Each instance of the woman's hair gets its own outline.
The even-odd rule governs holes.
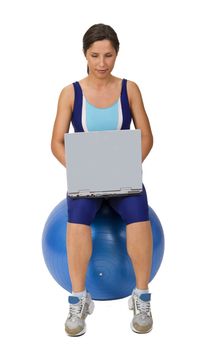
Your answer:
[[[110,40],[112,45],[117,53],[118,53],[119,49],[119,44],[120,44],[116,33],[112,27],[111,26],[100,23],[101,24],[96,24],[90,27],[86,32],[83,37],[83,51],[85,55],[90,46],[96,41],[104,40],[105,39]],[[89,74],[89,67],[87,67],[87,71]]]

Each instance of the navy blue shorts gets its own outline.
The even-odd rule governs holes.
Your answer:
[[[136,222],[149,221],[149,214],[147,197],[146,190],[143,184],[143,190],[141,193],[127,196],[112,197],[106,198],[70,198],[67,193],[68,215],[68,222],[73,223],[77,223],[81,224],[90,225],[94,219],[104,200],[106,200],[111,207],[120,215],[125,224],[128,224]]]

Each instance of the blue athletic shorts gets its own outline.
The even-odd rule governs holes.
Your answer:
[[[127,196],[112,197],[106,198],[70,198],[67,193],[68,215],[68,222],[73,223],[77,223],[81,224],[90,225],[94,219],[104,200],[106,200],[111,207],[120,215],[125,224],[128,224],[136,222],[149,221],[149,214],[147,197],[146,190],[143,184],[143,190],[141,193]]]

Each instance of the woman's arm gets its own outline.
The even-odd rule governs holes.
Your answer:
[[[52,152],[56,158],[60,161],[60,163],[66,167],[65,151],[64,142],[64,133],[68,133],[69,131],[70,123],[72,115],[72,110],[74,98],[73,84],[70,85],[65,87],[61,92],[59,97],[56,117],[53,128],[51,143],[51,148]]]
[[[145,110],[142,98],[141,93],[137,84],[131,81],[127,81],[127,89],[130,107],[132,112],[134,125],[136,129],[141,129],[142,141],[142,163],[149,153],[153,145],[153,137],[148,117]]]

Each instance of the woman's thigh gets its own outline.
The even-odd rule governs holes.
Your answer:
[[[116,197],[112,197],[108,199],[108,201],[110,205],[121,217],[125,224],[128,224],[136,222],[148,221],[149,219],[149,213],[147,196],[145,188],[143,184],[143,190],[141,193],[127,196]]]
[[[90,225],[94,219],[98,210],[99,210],[102,204],[103,200],[102,198],[72,198],[67,195],[68,216],[68,222],[72,223],[76,223]]]

